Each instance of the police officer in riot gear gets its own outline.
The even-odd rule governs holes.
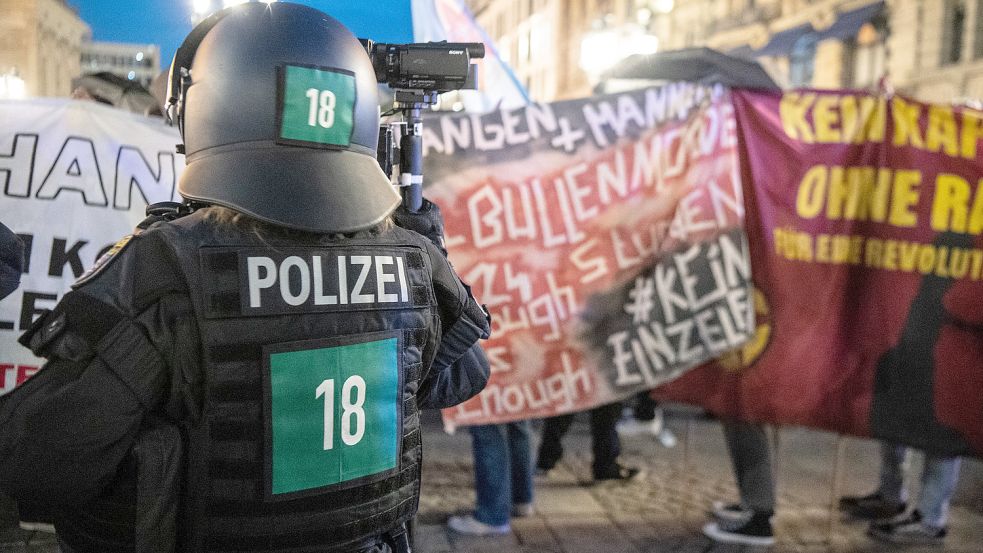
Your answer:
[[[225,10],[199,24],[179,50],[172,66],[171,113],[181,130],[188,162],[178,187],[188,204],[155,209],[134,235],[123,239],[21,338],[23,343],[48,360],[40,373],[0,401],[0,488],[12,496],[45,502],[55,513],[55,528],[68,549],[81,552],[145,551],[378,552],[406,550],[405,524],[417,510],[421,456],[419,408],[451,406],[478,393],[488,378],[488,367],[474,345],[490,331],[487,317],[440,251],[436,208],[396,215],[399,223],[432,234],[426,237],[392,223],[399,198],[374,158],[378,129],[376,82],[369,59],[357,40],[337,21],[313,9],[289,3],[248,3]]]

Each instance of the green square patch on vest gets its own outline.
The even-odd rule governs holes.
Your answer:
[[[344,147],[350,146],[353,129],[356,98],[355,76],[349,72],[336,69],[287,65],[280,68],[278,99],[279,128],[277,142],[307,146]]]
[[[266,467],[266,497],[273,500],[285,499],[368,483],[384,478],[398,469],[402,422],[400,336],[399,332],[379,332],[370,334],[271,345],[264,348],[264,379],[267,452]]]

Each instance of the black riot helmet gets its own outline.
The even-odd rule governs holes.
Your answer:
[[[367,228],[382,222],[399,202],[399,196],[375,159],[379,129],[379,111],[375,73],[367,53],[352,33],[336,20],[315,9],[295,3],[245,3],[220,11],[200,23],[177,51],[168,78],[169,116],[179,124],[188,163],[177,188],[186,199],[225,206],[273,224],[313,232],[348,232]]]

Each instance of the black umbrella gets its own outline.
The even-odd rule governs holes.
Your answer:
[[[653,54],[636,54],[628,57],[604,73],[601,78],[602,82],[613,79],[635,79],[657,81],[683,81],[704,84],[719,84],[733,88],[771,89],[776,90],[780,88],[756,61],[731,56],[706,47],[676,50]]]
[[[97,73],[84,75],[74,80],[73,84],[77,92],[80,88],[94,100],[136,113],[147,115],[159,115],[161,108],[160,104],[149,91],[139,83],[108,72]]]

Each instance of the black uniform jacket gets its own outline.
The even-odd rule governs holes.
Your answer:
[[[129,465],[140,433],[153,426],[153,420],[182,421],[200,416],[203,396],[198,331],[189,294],[180,272],[169,267],[166,255],[151,238],[158,223],[142,233],[121,241],[97,267],[95,274],[84,276],[53,310],[38,320],[22,341],[47,360],[42,369],[19,388],[0,399],[0,489],[14,497],[54,505],[77,505],[97,496]],[[432,244],[407,230],[394,226],[385,232],[413,234],[430,257],[442,331],[434,362],[419,389],[417,399],[420,407],[440,408],[457,404],[480,392],[488,379],[488,362],[455,362],[474,345],[449,332],[456,325],[473,324],[475,310],[481,311],[444,256]],[[488,319],[476,323],[484,337],[488,337]],[[167,451],[143,451],[148,455],[167,455]]]

